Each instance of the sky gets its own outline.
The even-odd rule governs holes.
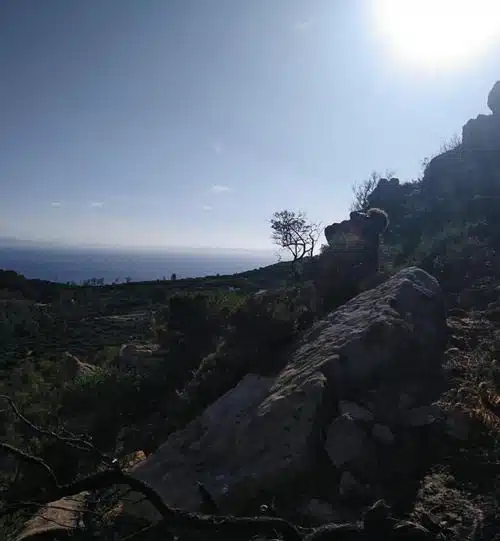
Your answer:
[[[372,171],[391,171],[403,181],[420,178],[423,159],[437,153],[443,143],[459,133],[469,118],[488,112],[485,99],[494,82],[500,78],[500,1],[404,0],[1,0],[0,11],[0,236],[60,242],[73,245],[94,244],[140,247],[271,250],[269,218],[281,209],[304,210],[310,219],[326,224],[345,218],[352,200],[352,185],[369,177]]]

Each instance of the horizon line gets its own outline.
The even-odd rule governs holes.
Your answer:
[[[275,252],[272,248],[249,248],[210,246],[171,246],[165,245],[161,246],[155,245],[146,246],[142,245],[127,245],[83,242],[73,243],[66,241],[54,241],[46,239],[31,239],[8,236],[0,236],[0,247],[19,247],[19,245],[27,245],[43,247],[49,247],[72,249],[102,249],[115,250],[144,251],[165,251],[181,253],[205,252],[206,253],[220,252],[238,253],[252,255],[265,255],[274,256]]]

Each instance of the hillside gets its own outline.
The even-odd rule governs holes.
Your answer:
[[[495,540],[500,527],[500,370],[497,358],[500,348],[500,227],[495,205],[500,196],[500,89],[498,82],[487,99],[493,113],[465,122],[461,141],[429,160],[420,180],[381,179],[367,198],[365,207],[385,210],[391,223],[383,235],[379,270],[359,278],[357,253],[335,252],[333,244],[305,264],[301,283],[293,281],[291,264],[286,262],[229,276],[122,284],[74,286],[27,279],[9,270],[0,271],[0,338],[1,342],[0,531],[6,539],[167,539],[357,539]],[[352,215],[343,226],[354,228]]]

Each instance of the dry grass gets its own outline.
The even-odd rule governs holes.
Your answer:
[[[498,497],[500,486],[500,418],[490,408],[498,398],[496,385],[498,381],[497,367],[491,342],[494,330],[489,322],[476,317],[450,318],[448,322],[453,343],[460,344],[460,347],[451,347],[446,353],[444,367],[449,384],[448,388],[440,398],[439,403],[446,411],[459,411],[471,420],[468,440],[454,443],[448,450],[442,463],[434,467],[423,480],[414,507],[414,518],[425,525],[429,521],[444,529],[447,540],[495,539],[500,513],[500,504]]]
[[[463,412],[473,419],[478,421],[486,428],[492,431],[492,435],[500,436],[500,418],[492,410],[499,399],[497,394],[495,382],[495,373],[496,367],[491,353],[485,348],[479,347],[469,352],[453,348],[447,352],[447,357],[444,367],[450,376],[451,386],[441,397],[440,404],[448,411],[454,411],[458,410]]]

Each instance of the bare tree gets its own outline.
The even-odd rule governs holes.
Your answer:
[[[315,248],[321,233],[321,224],[309,221],[306,215],[303,211],[297,211],[284,210],[274,213],[271,220],[272,236],[273,242],[279,247],[288,250],[292,256],[292,265],[296,279],[300,277],[300,273],[298,267],[298,263],[304,259],[313,257]]]
[[[350,207],[350,211],[360,211],[367,210],[369,207],[368,199],[376,187],[381,178],[386,178],[390,179],[395,175],[394,171],[387,170],[384,176],[374,171],[371,174],[368,179],[354,184],[352,188],[354,199]]]

